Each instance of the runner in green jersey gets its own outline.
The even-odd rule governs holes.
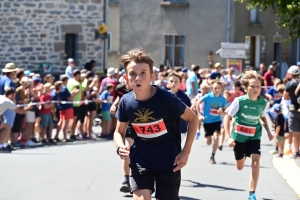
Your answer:
[[[246,95],[236,98],[231,105],[227,108],[225,112],[224,125],[225,133],[227,142],[230,147],[234,147],[234,152],[236,161],[236,165],[238,170],[242,170],[244,166],[246,156],[250,157],[252,162],[252,172],[250,178],[250,185],[249,196],[248,200],[256,200],[255,190],[257,185],[259,175],[260,149],[260,141],[262,134],[262,126],[260,120],[263,122],[263,125],[267,131],[270,141],[274,138],[270,131],[267,123],[266,116],[267,101],[259,96],[261,88],[262,77],[255,71],[246,71],[242,78],[242,83],[247,93]],[[234,117],[235,121],[231,134],[230,131],[230,120]]]

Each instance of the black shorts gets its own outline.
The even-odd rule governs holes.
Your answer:
[[[73,111],[74,117],[77,117],[78,118],[80,114],[80,107],[73,107]]]
[[[136,166],[136,164],[130,164],[131,172],[131,190],[132,192],[136,190],[145,189],[151,190],[153,193],[156,190],[155,198],[161,200],[168,200],[166,199],[175,200],[179,200],[179,191],[181,179],[181,175],[180,170],[176,172],[171,171],[173,170],[159,171],[154,171],[150,169],[139,166]],[[155,184],[155,188],[154,190],[154,186]]]
[[[243,143],[235,141],[236,145],[234,146],[234,150],[235,158],[236,160],[240,160],[244,158],[245,156],[249,157],[253,154],[257,154],[261,155],[260,146],[260,140],[251,140]]]
[[[209,137],[212,136],[215,132],[220,133],[221,127],[221,123],[223,122],[219,121],[221,122],[205,123],[203,125],[205,132],[205,137]]]
[[[88,111],[96,111],[96,109],[97,107],[95,102],[91,102],[93,103],[89,103],[88,106]]]
[[[19,114],[17,112],[14,120],[14,123],[12,129],[11,129],[13,133],[20,133],[22,125],[23,120],[25,115],[23,114]]]
[[[35,109],[35,114],[36,118],[40,117],[40,110],[37,105]]]
[[[80,108],[79,118],[78,116],[79,121],[83,124],[86,116],[87,116],[88,109],[88,105],[81,105]]]

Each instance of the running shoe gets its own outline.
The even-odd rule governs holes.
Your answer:
[[[300,156],[296,154],[293,155],[289,158],[292,159],[297,159],[298,158],[299,160]]]
[[[32,142],[34,141],[28,140],[25,144],[26,147],[36,147],[37,146],[36,143]]]
[[[52,139],[51,138],[48,142],[49,145],[57,145],[57,143]]]
[[[221,144],[219,147],[219,150],[223,151],[222,150],[223,146]]]
[[[11,151],[13,151],[18,150],[10,144],[5,147],[5,148]]]
[[[0,149],[0,153],[11,153],[11,150],[7,148],[3,147],[1,148]]]
[[[276,150],[270,150],[269,153],[272,154],[277,154],[280,153]]]
[[[279,158],[283,158],[283,154],[277,154],[276,157]]]
[[[195,139],[198,140],[200,136],[200,132],[197,132],[196,135]]]
[[[252,193],[248,198],[248,200],[256,200],[256,196],[255,193]]]
[[[215,159],[213,156],[211,156],[210,161],[211,164],[216,164]]]
[[[121,192],[127,193],[131,192],[131,188],[129,182],[128,181],[124,181],[122,184],[121,188],[120,189]]]
[[[32,136],[31,141],[35,143],[39,143],[35,137],[33,137]]]
[[[20,141],[18,141],[14,143],[13,146],[19,148],[24,148],[25,144],[24,146]]]
[[[284,154],[287,155],[291,155],[293,153],[291,149],[289,149],[285,151]]]

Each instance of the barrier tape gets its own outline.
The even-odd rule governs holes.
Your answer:
[[[54,101],[38,102],[34,102],[30,104],[32,105],[40,105],[53,103],[68,104],[75,104],[86,103],[84,104],[95,102],[91,100],[85,100],[83,101]],[[17,107],[27,107],[29,104],[18,104]],[[105,100],[103,100],[102,103],[111,103]]]

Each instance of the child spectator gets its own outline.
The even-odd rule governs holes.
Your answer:
[[[279,154],[277,156],[278,158],[282,158],[283,156],[284,140],[285,142],[284,135],[285,130],[286,126],[286,123],[284,117],[281,112],[281,108],[280,104],[276,104],[278,105],[274,106],[274,110],[277,116],[275,122],[275,130],[274,137],[276,140],[276,145],[278,146]]]
[[[106,90],[102,92],[101,96],[101,100],[103,101],[101,110],[102,118],[102,132],[101,136],[105,138],[105,137],[109,137],[109,132],[111,119],[110,112],[110,108],[113,102],[112,103],[113,98],[112,94],[114,87],[114,85],[112,84],[107,84],[106,86]]]
[[[181,99],[182,102],[186,104],[186,106],[191,107],[191,102],[189,98],[184,92],[179,89],[181,84],[182,78],[179,74],[175,72],[171,72],[168,76],[168,86],[170,89],[171,93],[176,94],[179,99]],[[182,119],[180,120],[181,130],[181,140],[183,140],[187,132],[187,125],[188,125],[186,121]]]
[[[234,88],[231,92],[230,90],[231,96],[229,100],[229,102],[230,102],[232,103],[235,98],[241,96],[245,94],[241,91],[241,82],[238,80],[237,79],[234,83]]]
[[[56,144],[51,138],[53,126],[52,116],[53,114],[53,118],[56,122],[57,119],[53,108],[53,104],[51,102],[52,99],[50,94],[52,85],[50,83],[46,83],[44,86],[44,92],[40,97],[40,102],[43,103],[40,110],[41,124],[42,128],[41,129],[41,135],[42,143],[45,144]],[[45,140],[45,133],[47,137],[47,140]]]

